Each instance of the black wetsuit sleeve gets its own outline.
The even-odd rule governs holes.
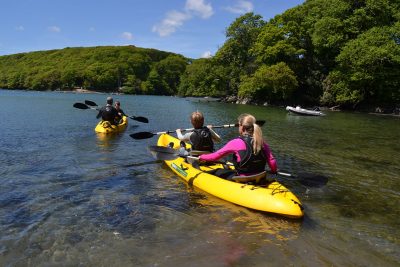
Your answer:
[[[103,108],[101,108],[98,113],[96,117],[98,119],[102,117]]]

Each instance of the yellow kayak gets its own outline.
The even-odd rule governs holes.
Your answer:
[[[113,133],[117,133],[122,131],[126,129],[128,122],[127,117],[125,116],[123,116],[122,121],[121,123],[117,125],[113,125],[109,122],[107,121],[100,121],[95,128],[95,131],[98,133],[106,133],[104,134]]]
[[[277,214],[291,218],[302,218],[304,214],[301,203],[297,197],[279,182],[273,180],[262,186],[239,183],[220,178],[206,172],[219,168],[223,168],[222,164],[217,163],[209,166],[200,166],[200,170],[195,168],[182,157],[177,157],[176,159],[170,160],[165,160],[165,163],[178,175],[188,183],[212,195],[225,200],[251,209]],[[170,143],[174,144],[173,148],[177,150],[180,146],[180,141],[168,134],[161,134],[156,145],[167,147]],[[188,143],[186,147],[191,147]]]

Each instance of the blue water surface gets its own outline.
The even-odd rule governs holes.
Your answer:
[[[398,266],[400,262],[400,207],[400,122],[399,118],[347,112],[328,112],[326,117],[304,117],[288,115],[283,107],[258,107],[162,96],[145,96],[113,95],[115,100],[121,100],[124,111],[130,115],[147,117],[150,122],[146,124],[131,120],[125,132],[110,137],[94,133],[96,111],[72,108],[74,103],[90,100],[103,105],[108,94],[89,94],[0,90],[1,121],[0,152],[0,266],[46,266],[50,265],[83,266],[361,266]],[[189,114],[196,110],[202,111],[206,117],[206,124],[220,125],[235,122],[238,115],[245,112],[267,121],[262,129],[281,170],[292,173],[294,178],[276,177],[299,197],[305,208],[305,218],[299,221],[257,212],[231,204],[188,186],[171,172],[165,165],[153,159],[147,147],[156,143],[156,137],[143,140],[133,140],[128,134],[141,131],[155,132],[190,127]],[[329,178],[326,184],[303,183],[314,174]],[[236,128],[218,130],[225,141],[238,135]]]

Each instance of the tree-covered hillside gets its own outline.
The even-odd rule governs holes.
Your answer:
[[[139,48],[132,46],[113,47],[108,45],[101,47],[77,48],[68,48],[57,50],[24,53],[0,57],[0,88],[43,90],[68,89],[79,87],[100,91],[115,91],[122,87],[125,92],[143,94],[175,94],[180,77],[188,63],[188,59],[176,54],[150,49]]]
[[[382,106],[393,107],[400,104],[400,2],[392,0],[308,0],[303,4],[288,10],[267,22],[263,20],[261,16],[249,13],[237,18],[226,30],[226,41],[213,58],[206,60],[199,60],[188,66],[182,77],[178,93],[184,95],[234,95],[243,100],[273,103],[302,104],[314,105],[319,104],[331,106],[338,105],[345,108],[358,108],[362,106]]]
[[[236,19],[226,30],[226,40],[213,58],[190,60],[180,55],[151,49],[137,48],[133,46],[115,47],[68,48],[59,50],[25,53],[0,57],[0,88],[18,88],[38,90],[49,90],[79,87],[101,91],[114,91],[122,87],[125,93],[195,96],[235,96],[242,102],[252,102],[278,104],[289,104],[339,106],[343,108],[357,108],[367,107],[400,108],[400,1],[388,0],[308,0],[303,4],[288,10],[268,21],[264,21],[260,15],[248,13]]]

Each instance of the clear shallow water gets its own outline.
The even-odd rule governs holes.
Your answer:
[[[0,266],[73,265],[100,266],[321,266],[398,266],[400,262],[400,207],[400,118],[330,111],[326,117],[300,117],[288,115],[283,108],[196,102],[178,98],[149,96],[114,96],[121,100],[124,111],[131,115],[148,117],[150,124],[144,124],[130,120],[128,129],[120,135],[105,138],[94,133],[96,111],[72,108],[72,104],[87,99],[102,104],[107,95],[14,91],[0,90],[1,118],[2,128],[0,139]],[[305,186],[298,181],[277,177],[280,181],[290,188],[304,203],[306,215],[303,221],[294,221],[245,209],[215,198],[196,189],[190,188],[161,163],[155,162],[146,148],[156,142],[156,137],[145,140],[132,140],[128,134],[139,131],[159,131],[190,127],[188,115],[197,109],[206,114],[206,123],[216,125],[235,122],[238,114],[247,112],[267,121],[262,130],[277,159],[280,169],[300,176],[302,172],[329,176],[328,184],[321,187]],[[237,135],[236,129],[219,129],[225,141]]]

